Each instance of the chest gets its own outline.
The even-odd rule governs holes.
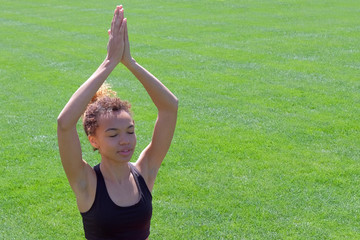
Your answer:
[[[150,226],[150,222],[152,214],[152,205],[151,196],[144,195],[141,190],[139,191],[135,182],[135,185],[129,184],[128,188],[119,190],[119,186],[113,185],[109,186],[110,190],[104,191],[97,196],[94,206],[88,217],[88,222],[93,222],[94,226],[102,235],[107,236],[108,234],[114,236],[124,236],[127,234],[133,235],[148,231]],[[121,237],[120,239],[128,239],[125,237]],[[132,191],[128,190],[132,189]]]
[[[140,193],[137,185],[136,182],[132,176],[131,176],[128,181],[124,182],[121,184],[108,181],[105,179],[105,185],[107,193],[112,202],[116,205],[122,207],[126,207],[134,205],[139,202],[140,198]]]

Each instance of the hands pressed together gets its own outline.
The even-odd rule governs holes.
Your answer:
[[[132,58],[130,53],[130,49],[128,36],[127,25],[127,20],[124,16],[124,10],[122,5],[116,7],[111,25],[111,29],[108,30],[109,38],[107,49],[108,53],[106,58],[110,61],[114,61],[117,65],[121,61],[125,66],[131,62]]]

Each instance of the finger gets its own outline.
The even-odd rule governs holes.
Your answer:
[[[129,39],[128,38],[128,34],[127,23],[127,19],[126,17],[123,21],[125,22],[123,22],[125,26],[124,33],[125,37],[124,35],[125,39],[123,40],[125,40],[125,44],[128,43]]]
[[[111,29],[114,31],[111,31],[115,34],[118,31],[121,24],[121,21],[119,20],[120,10],[121,12],[120,8],[117,7],[115,11],[114,19],[115,17],[114,25],[114,29]]]
[[[114,28],[115,20],[115,14],[114,14],[111,24],[111,30],[115,29]]]
[[[115,23],[117,18],[118,10],[118,8],[116,8],[114,12],[114,14],[111,24],[111,30],[114,30]]]
[[[125,18],[123,21],[122,25],[121,23],[120,32],[120,36],[123,36],[125,31],[127,19]],[[125,40],[125,37],[124,38]]]
[[[119,29],[121,27],[124,17],[124,9],[122,8],[119,13],[119,18],[120,24]]]

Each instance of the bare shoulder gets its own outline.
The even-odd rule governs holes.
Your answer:
[[[153,187],[155,182],[155,179],[150,172],[149,168],[146,163],[147,162],[140,158],[136,161],[137,162],[133,164],[139,172],[144,179],[150,191],[152,192]]]

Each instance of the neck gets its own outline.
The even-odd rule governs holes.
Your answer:
[[[128,164],[128,162],[119,162],[121,163],[108,161],[102,158],[100,166],[101,171],[105,179],[115,182],[121,183],[129,180],[130,172],[130,168]]]

